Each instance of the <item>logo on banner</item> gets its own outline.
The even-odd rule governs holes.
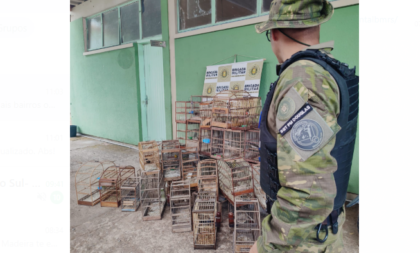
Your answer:
[[[211,94],[212,92],[212,88],[210,87],[208,87],[207,92],[207,94]]]
[[[225,68],[222,72],[221,76],[224,78],[226,78],[228,76],[228,72]]]
[[[316,121],[308,119],[303,119],[296,123],[293,127],[291,133],[291,139],[294,145],[296,145],[299,149],[306,150],[314,150],[320,146],[323,139],[323,131],[320,125]]]
[[[239,85],[237,84],[233,86],[233,90],[239,90]]]
[[[254,76],[258,73],[258,69],[257,66],[255,66],[251,69],[250,74]]]

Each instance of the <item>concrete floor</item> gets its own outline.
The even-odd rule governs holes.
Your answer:
[[[152,221],[141,221],[141,212],[123,212],[118,208],[100,207],[100,203],[92,207],[77,205],[74,177],[78,167],[83,163],[90,161],[112,161],[121,166],[131,165],[139,169],[138,151],[128,148],[99,141],[84,137],[71,138],[71,169],[70,174],[71,196],[70,200],[71,212],[71,221],[70,242],[71,252],[127,252],[152,253],[156,252],[169,253],[193,252],[192,232],[176,233],[171,233],[171,220],[169,208],[165,208],[162,220]],[[359,236],[357,227],[358,205],[347,209],[347,218],[344,228],[344,238],[346,253],[359,253]],[[217,250],[199,250],[194,252],[232,252],[232,243],[233,231],[228,226],[227,212],[229,206],[224,203],[222,213],[222,223],[221,230],[217,235]]]

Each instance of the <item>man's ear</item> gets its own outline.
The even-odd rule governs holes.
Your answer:
[[[271,40],[274,41],[278,41],[280,37],[280,31],[277,29],[272,29],[271,32]]]

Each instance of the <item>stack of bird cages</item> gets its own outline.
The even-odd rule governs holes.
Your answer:
[[[187,135],[186,142],[186,147],[199,147],[200,135],[199,137],[200,131],[200,120],[195,120],[191,119],[187,121],[186,128],[186,137]]]
[[[266,195],[262,188],[261,189],[260,180],[260,164],[251,164],[251,165],[253,176],[254,194],[260,204],[261,207],[266,211],[267,211],[266,200]]]
[[[159,170],[155,171],[149,172],[142,172],[140,182],[141,211],[143,215],[143,221],[154,220],[160,220],[166,203],[166,198],[164,190],[164,186],[163,173]]]
[[[236,197],[234,205],[234,216],[235,220],[234,227],[234,253],[248,252],[261,234],[261,229],[260,214],[258,202],[256,199],[250,199]]]
[[[252,163],[259,163],[260,161],[259,145],[260,139],[260,131],[261,130],[258,129],[254,130],[250,130],[245,132],[245,142],[244,159],[249,162]]]
[[[216,194],[216,199],[218,199],[218,184],[217,165],[217,161],[212,159],[207,159],[199,162],[198,165],[197,177],[198,179],[198,192],[215,192]]]
[[[93,206],[100,202],[100,195],[99,180],[105,169],[116,165],[112,162],[88,162],[81,165],[78,169],[75,175],[75,181],[76,197],[79,205]]]
[[[172,232],[184,232],[191,231],[191,202],[190,204],[191,199],[190,184],[189,179],[184,181],[176,181],[171,183],[170,196],[170,204],[172,220]]]
[[[224,149],[225,137],[225,133],[226,129],[216,127],[212,127],[211,130],[211,145],[210,156],[215,159],[223,159]]]
[[[212,113],[211,126],[224,128],[228,129],[239,130],[247,130],[251,128],[248,123],[250,107],[250,102],[251,97],[249,93],[242,90],[237,91],[223,91],[219,93],[214,97],[212,109]]]
[[[250,164],[246,161],[242,159],[222,160],[217,160],[218,166],[217,165],[218,171],[219,185],[223,195],[227,198],[229,202],[233,205],[235,196],[246,195],[244,194],[253,193],[253,187],[252,170]]]
[[[129,177],[136,172],[135,171],[134,167],[130,166],[129,165],[129,169],[125,170],[126,167],[119,168],[118,166],[111,166],[106,169],[102,174],[99,180],[99,184],[101,203],[101,207],[119,207],[121,200],[121,194],[120,190],[121,184]],[[121,172],[119,171],[124,168]],[[124,176],[124,178],[121,177]]]
[[[183,180],[189,180],[191,188],[192,187],[196,187],[197,185],[197,169],[199,160],[200,160],[198,152],[198,149],[194,147],[190,147],[192,148],[186,148],[182,150],[182,176]]]
[[[206,110],[207,105],[211,105],[213,98],[213,96],[191,96],[191,101],[192,113],[193,115],[191,119],[197,120],[201,121],[203,119],[202,116],[209,116],[210,116],[211,119],[211,108],[210,109],[210,115],[206,115],[209,113],[205,113],[202,115],[201,110],[202,109]],[[210,122],[211,121],[207,122],[210,123]]]
[[[193,237],[194,249],[216,249],[216,229],[215,218],[217,210],[217,203],[214,198],[206,199],[201,198],[200,195],[196,198],[193,209]]]
[[[159,156],[159,146],[157,142],[155,141],[147,141],[145,142],[139,142],[138,146],[139,150],[139,154],[140,168],[142,171],[147,172],[158,170],[162,169],[161,168]]]
[[[248,123],[250,129],[258,129],[260,114],[262,110],[262,108],[261,97],[251,97],[249,100],[249,108],[250,106],[248,113],[249,116]]]
[[[162,141],[161,146],[161,159],[164,175],[164,181],[173,181],[181,179],[182,176],[181,171],[181,149],[179,140],[165,140],[167,141]]]
[[[200,135],[199,149],[199,153],[205,156],[211,157],[211,128],[204,127],[200,127]]]

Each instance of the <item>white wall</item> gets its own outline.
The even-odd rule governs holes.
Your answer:
[[[126,2],[132,1],[130,0],[89,0],[85,2],[76,6],[71,10],[70,15],[70,20],[71,22],[80,18],[90,16],[94,14],[98,13],[110,8],[117,6]]]

